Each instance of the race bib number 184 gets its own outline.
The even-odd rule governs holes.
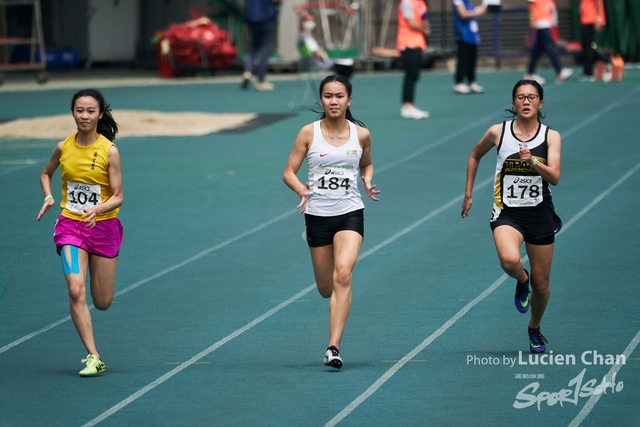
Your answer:
[[[349,189],[351,185],[350,177],[352,176],[352,172],[343,168],[328,166],[320,166],[316,168],[314,175],[314,192],[317,194],[327,198],[335,199],[343,197],[349,193]]]

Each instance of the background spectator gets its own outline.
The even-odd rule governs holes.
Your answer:
[[[266,80],[266,76],[268,65],[268,61],[276,31],[278,16],[278,10],[277,5],[281,4],[282,0],[245,0],[243,11],[243,18],[248,27],[250,35],[250,41],[244,68],[241,85],[243,89],[247,88],[250,81],[253,77],[254,60],[257,53],[260,55],[260,62],[258,66],[258,77],[254,86],[256,90],[263,91],[269,91],[274,89],[274,85]]]
[[[455,38],[457,45],[457,61],[456,66],[454,92],[463,94],[470,93],[481,93],[485,90],[475,82],[476,75],[477,55],[477,50],[480,39],[478,24],[475,18],[487,12],[487,7],[483,5],[474,7],[470,0],[453,0],[453,11],[455,31]],[[468,84],[463,83],[466,77]]]

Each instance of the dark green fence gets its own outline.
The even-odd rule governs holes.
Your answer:
[[[614,54],[619,54],[623,56],[626,61],[636,62],[640,62],[640,0],[608,0],[604,1],[606,17],[606,25],[604,29],[598,33],[595,40],[598,46]],[[573,17],[573,26],[574,36],[576,40],[581,40],[580,25],[580,0],[572,0],[574,14]]]

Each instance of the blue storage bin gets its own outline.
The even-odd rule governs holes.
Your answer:
[[[45,66],[49,69],[56,68],[72,68],[77,66],[78,62],[78,54],[76,50],[71,48],[66,48],[64,49],[46,49],[45,52],[47,65]],[[15,46],[12,57],[12,63],[26,63],[30,62],[30,46],[18,45],[20,46]],[[35,62],[41,62],[39,49],[35,53]]]

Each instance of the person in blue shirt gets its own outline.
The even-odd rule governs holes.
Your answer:
[[[250,41],[244,66],[244,72],[242,76],[241,87],[246,90],[253,77],[254,60],[257,53],[260,53],[260,62],[258,66],[258,73],[257,80],[254,85],[255,89],[261,91],[269,91],[274,89],[274,85],[266,80],[266,75],[268,67],[268,62],[276,32],[278,16],[279,12],[278,7],[282,2],[282,0],[244,0],[243,18],[248,27],[250,35]]]
[[[477,53],[477,48],[480,41],[479,29],[476,18],[477,17],[486,13],[488,8],[484,5],[474,7],[470,0],[453,0],[453,10],[455,34],[455,39],[458,47],[457,52],[457,58],[456,70],[454,78],[455,84],[453,88],[454,92],[463,94],[472,93],[481,93],[485,90],[475,82],[476,75]],[[465,78],[469,84],[465,84]]]

